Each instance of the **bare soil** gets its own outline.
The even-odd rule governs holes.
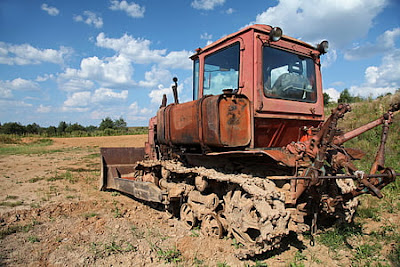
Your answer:
[[[133,136],[68,138],[54,138],[54,144],[48,147],[49,153],[0,156],[0,223],[0,266],[174,266],[266,266],[261,263],[271,266],[301,266],[300,263],[306,266],[347,266],[352,265],[347,252],[333,252],[321,244],[310,246],[308,240],[301,242],[294,237],[288,238],[282,250],[248,260],[240,260],[234,256],[237,244],[231,239],[216,239],[203,236],[198,229],[188,231],[181,222],[162,211],[150,207],[139,201],[116,192],[98,192],[98,182],[100,174],[100,162],[99,147],[111,147],[142,146],[147,139],[146,135]]]

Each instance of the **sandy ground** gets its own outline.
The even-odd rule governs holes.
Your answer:
[[[98,192],[98,182],[100,174],[100,161],[99,148],[104,146],[113,147],[142,146],[147,139],[146,135],[133,136],[82,138],[54,138],[54,144],[48,147],[48,153],[0,156],[0,200],[3,204],[0,208],[1,237],[0,242],[0,266],[165,266],[266,266],[287,266],[300,263],[306,266],[349,266],[351,263],[346,253],[338,252],[332,253],[323,245],[310,246],[308,241],[301,242],[293,238],[286,240],[289,244],[279,251],[249,260],[240,260],[235,257],[235,245],[232,239],[218,239],[202,236],[198,230],[187,230],[182,223],[163,212],[149,207],[134,199],[116,192]]]

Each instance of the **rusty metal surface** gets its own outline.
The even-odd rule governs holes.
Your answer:
[[[115,179],[133,171],[136,163],[137,162],[144,159],[145,151],[144,147],[137,148],[131,147],[121,148],[100,148],[101,158],[101,171],[100,186],[100,190],[111,189],[117,189],[115,183]]]
[[[216,147],[237,147],[249,145],[251,138],[250,103],[247,98],[241,95],[225,94],[224,95],[210,96],[193,101],[177,105],[170,105],[165,108],[161,108],[157,115],[157,136],[158,140],[161,144],[174,145],[178,146],[180,145]]]

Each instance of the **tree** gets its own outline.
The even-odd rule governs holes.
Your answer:
[[[38,124],[34,123],[32,124],[28,124],[26,127],[26,132],[30,134],[39,134],[41,130],[41,128]]]
[[[14,134],[21,135],[27,132],[24,126],[19,123],[15,122],[10,122],[4,124],[1,129],[3,134]]]
[[[121,117],[117,120],[115,120],[114,124],[115,128],[123,130],[127,130],[127,124],[123,118]]]
[[[328,105],[330,101],[330,95],[327,93],[323,93],[323,99],[324,105]]]
[[[68,126],[66,122],[65,121],[61,121],[58,126],[57,129],[57,133],[61,135],[62,134],[66,131],[65,130]]]
[[[106,117],[104,120],[103,118],[101,124],[100,122],[99,130],[112,129],[116,128],[114,123],[110,117]]]
[[[340,96],[338,100],[338,103],[352,103],[353,100],[352,97],[349,92],[347,88],[343,90],[340,94]]]
[[[55,136],[57,132],[57,128],[55,126],[51,126],[46,129],[46,133],[48,137]]]
[[[86,131],[85,127],[84,127],[81,125],[77,123],[75,123],[73,124],[68,126],[65,130],[65,132],[69,132],[70,133],[76,131]]]

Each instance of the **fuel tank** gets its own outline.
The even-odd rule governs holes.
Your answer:
[[[237,94],[228,93],[220,95],[210,95],[194,101],[180,104],[171,104],[166,107],[160,108],[157,114],[157,139],[159,143],[167,145],[219,148],[228,147],[244,147],[250,144],[251,138],[251,115],[250,102],[246,96]]]

